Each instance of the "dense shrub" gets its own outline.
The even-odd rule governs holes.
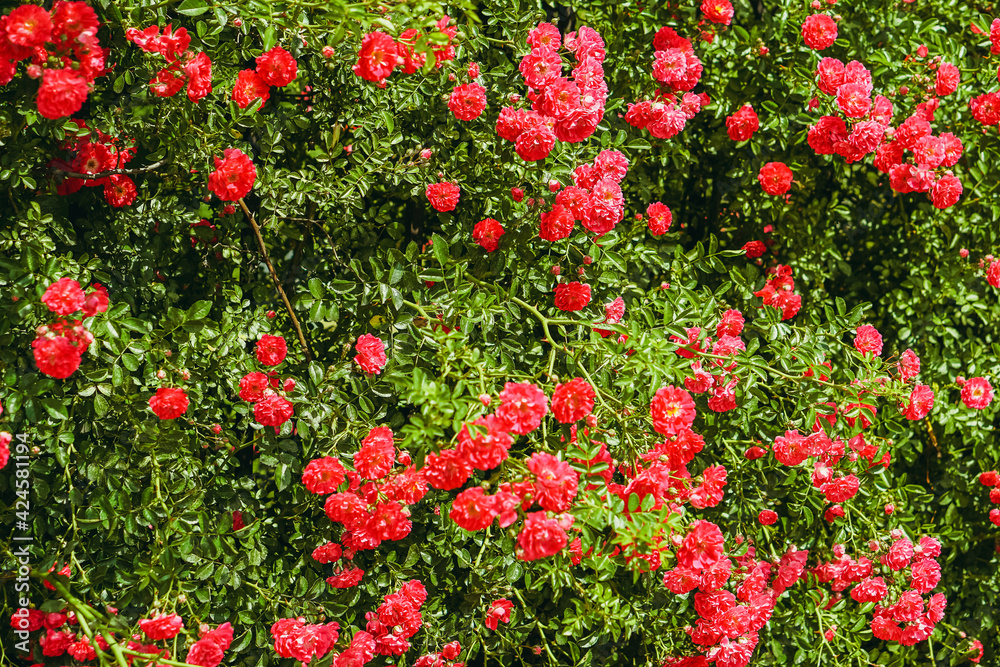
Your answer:
[[[5,523],[3,660],[23,664],[308,665],[536,665],[954,664],[995,659],[999,485],[995,389],[1000,361],[998,146],[1000,23],[978,6],[939,2],[618,3],[376,2],[64,2],[9,5],[0,26],[0,373],[0,492]]]

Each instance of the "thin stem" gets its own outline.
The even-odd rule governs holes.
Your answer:
[[[259,227],[242,198],[237,201],[249,221],[271,277],[289,315],[291,319],[307,361],[312,361],[312,356],[301,326],[284,291],[280,280],[267,252]]]

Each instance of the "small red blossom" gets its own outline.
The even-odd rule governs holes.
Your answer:
[[[263,335],[256,344],[256,356],[259,362],[267,366],[275,366],[280,364],[286,358],[287,352],[287,344],[284,338],[280,336]]]
[[[578,282],[572,282],[570,283],[562,283],[556,286],[555,291],[555,306],[560,310],[570,312],[582,310],[591,302],[591,290],[590,285]]]
[[[473,240],[486,251],[491,253],[497,250],[499,246],[500,238],[504,233],[504,229],[498,221],[492,218],[486,218],[475,224],[473,231]]]
[[[792,171],[783,163],[779,162],[770,162],[762,166],[758,175],[758,180],[764,192],[770,195],[784,195],[790,188],[793,177]]]
[[[215,157],[215,170],[208,176],[208,187],[217,196],[224,201],[234,201],[242,198],[252,189],[257,174],[255,166],[248,156],[238,149],[225,149],[223,159]]]
[[[265,83],[271,86],[280,87],[286,86],[296,78],[297,72],[297,62],[291,54],[280,46],[276,46],[254,59],[256,63],[256,72]]]

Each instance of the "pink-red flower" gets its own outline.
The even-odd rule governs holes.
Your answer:
[[[428,185],[425,193],[428,200],[437,211],[444,212],[451,211],[456,208],[460,195],[460,189],[458,185],[446,181],[434,183]]]
[[[160,387],[157,391],[149,400],[149,404],[152,411],[162,420],[171,420],[179,417],[186,412],[189,405],[189,400],[184,390],[177,388],[172,388]]]
[[[292,404],[284,398],[276,394],[267,395],[254,405],[254,416],[257,422],[265,426],[279,427],[290,419],[294,413],[294,409]]]
[[[501,403],[496,411],[496,415],[503,423],[508,431],[520,435],[525,435],[533,431],[541,424],[541,420],[548,411],[548,401],[544,392],[531,382],[515,383],[507,382],[499,397]]]
[[[39,114],[48,119],[57,119],[70,116],[79,111],[86,100],[89,89],[87,80],[74,69],[68,67],[63,69],[49,68],[44,70],[36,101]]]
[[[883,346],[883,342],[881,334],[872,325],[862,325],[857,327],[854,342],[854,348],[864,356],[870,355],[875,358],[881,354]]]
[[[372,480],[382,479],[390,472],[395,461],[395,448],[393,442],[393,431],[387,427],[376,427],[371,429],[368,435],[363,439],[359,451],[355,453],[353,461],[355,469],[362,478]]]
[[[553,414],[557,420],[564,424],[573,423],[587,417],[593,411],[596,394],[594,388],[585,380],[581,378],[575,378],[566,383],[558,384],[552,395],[551,407]]]
[[[208,176],[208,188],[217,196],[224,201],[234,201],[242,198],[252,189],[257,174],[255,166],[249,157],[238,149],[225,149],[223,159],[215,157],[215,170]]]
[[[576,282],[558,284],[555,289],[555,306],[560,310],[569,312],[582,310],[591,302],[591,287],[587,284]]]
[[[646,212],[648,229],[655,237],[665,233],[669,230],[672,223],[672,212],[667,206],[659,202],[654,202],[648,205]]]
[[[698,519],[691,524],[688,532],[677,551],[678,566],[695,570],[710,567],[722,558],[724,546],[724,538],[718,526],[711,522]]]
[[[70,315],[82,309],[86,301],[86,297],[79,283],[72,278],[64,277],[49,285],[41,300],[53,312],[59,315]]]
[[[837,23],[830,16],[823,14],[814,14],[807,17],[802,26],[802,35],[806,45],[810,48],[818,51],[823,50],[833,45],[838,35]]]
[[[664,435],[671,436],[692,425],[696,415],[696,410],[694,401],[689,392],[684,389],[671,385],[658,390],[651,402],[651,413],[655,431]]]
[[[264,103],[269,99],[270,93],[270,87],[259,75],[256,71],[247,69],[239,72],[232,92],[231,99],[235,101],[238,107],[242,109],[246,108],[256,100],[261,99]]]
[[[499,622],[510,623],[510,613],[513,607],[513,603],[506,599],[500,599],[491,603],[490,607],[487,612],[484,624],[491,630],[497,630]]]
[[[355,74],[366,80],[377,83],[381,86],[397,65],[398,49],[396,42],[388,35],[379,31],[365,34],[358,55],[358,60],[353,69]]]
[[[138,623],[140,629],[146,636],[155,641],[171,639],[177,635],[183,627],[183,620],[176,614],[172,613],[170,614],[156,614],[152,619],[141,619]]]
[[[917,420],[921,419],[927,415],[933,407],[934,403],[934,392],[928,385],[918,384],[911,391],[908,403],[905,408],[901,408],[903,416],[910,420]]]
[[[473,231],[473,240],[487,252],[493,252],[497,250],[500,242],[500,238],[504,233],[504,229],[498,221],[492,218],[486,218],[475,224]]]
[[[358,338],[355,347],[358,354],[353,359],[362,369],[367,375],[379,374],[385,366],[387,362],[383,341],[379,338],[370,334],[364,334]]]
[[[263,335],[256,344],[256,356],[259,362],[267,366],[275,366],[280,364],[286,358],[287,352],[287,344],[284,338],[280,336]]]
[[[276,46],[256,58],[256,70],[261,79],[268,85],[278,87],[285,87],[297,77],[297,63],[294,57],[280,46]]]
[[[749,140],[757,129],[759,129],[759,119],[752,106],[747,104],[726,119],[727,132],[731,140],[736,141],[745,141]]]
[[[302,482],[311,493],[318,494],[334,493],[345,479],[346,472],[338,458],[327,456],[309,462],[303,471]]]
[[[989,381],[984,377],[975,377],[966,381],[961,391],[961,401],[968,407],[973,409],[982,410],[989,406],[993,399],[994,395],[994,391]]]
[[[760,170],[758,176],[758,180],[764,192],[770,195],[783,195],[789,191],[793,177],[792,171],[783,163],[779,162],[768,162]]]
[[[556,513],[568,511],[573,500],[577,494],[579,475],[569,464],[548,453],[537,452],[525,461],[527,468],[535,475],[534,489],[535,493],[534,499],[543,509]]]
[[[554,555],[566,547],[568,543],[568,537],[562,524],[558,519],[548,518],[545,512],[529,512],[526,517],[516,542],[516,554],[518,559],[528,561],[540,559]]]
[[[477,83],[470,83],[455,87],[449,99],[448,106],[457,119],[463,121],[471,121],[479,117],[485,109],[487,101],[485,88]]]

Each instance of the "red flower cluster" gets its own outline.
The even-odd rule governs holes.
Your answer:
[[[1000,504],[1000,474],[994,470],[981,473],[979,477],[979,481],[982,485],[990,487],[989,497],[991,502],[995,504]],[[1000,509],[994,508],[989,511],[989,519],[995,525],[1000,526]]]
[[[339,638],[340,625],[336,622],[314,625],[306,624],[305,619],[300,617],[293,619],[281,619],[274,623],[270,629],[274,642],[274,650],[280,657],[293,658],[307,665],[314,657],[321,658],[327,654]]]
[[[421,608],[427,597],[426,589],[419,580],[411,580],[402,585],[397,593],[386,595],[382,604],[373,612],[366,612],[366,631],[374,639],[374,653],[383,656],[400,656],[411,648],[410,639],[422,626]]]
[[[427,53],[415,51],[415,46],[422,33],[415,29],[409,29],[400,34],[398,42],[393,40],[391,36],[379,31],[368,33],[364,35],[353,70],[356,75],[381,87],[385,87],[385,81],[398,65],[404,74],[411,74],[425,66]],[[436,32],[445,36],[446,43],[432,46],[435,59],[435,67],[440,68],[444,62],[454,60],[455,50],[452,42],[457,33],[457,27],[449,25],[450,19],[446,14],[436,23]]]
[[[284,87],[290,84],[297,76],[297,62],[291,54],[280,46],[276,46],[256,58],[256,70],[245,69],[239,72],[231,96],[239,108],[244,109],[258,99],[262,99],[262,104],[270,98],[270,87]]]
[[[48,119],[64,118],[78,112],[87,98],[90,86],[94,80],[107,72],[105,65],[107,53],[100,45],[97,35],[100,23],[94,10],[84,2],[70,2],[58,0],[49,13],[38,5],[26,4],[17,7],[6,16],[0,16],[0,87],[9,84],[16,72],[16,63],[30,59],[29,74],[36,78],[39,74],[42,80],[36,99],[39,114]]]
[[[819,51],[823,50],[833,45],[838,35],[838,30],[836,22],[829,16],[825,14],[815,14],[807,17],[802,26],[801,32],[806,45],[810,48]]]
[[[295,381],[290,378],[283,382],[275,370],[266,374],[261,372],[252,372],[245,375],[239,382],[239,395],[242,400],[254,404],[253,412],[256,421],[264,426],[272,426],[277,434],[281,426],[294,416],[294,405],[285,397],[295,389]],[[284,360],[287,353],[287,344],[282,336],[263,335],[256,345],[256,356],[259,362],[268,366],[278,365]]]
[[[589,285],[578,282],[572,282],[568,283],[561,283],[555,286],[555,305],[559,310],[571,312],[581,310],[587,306],[591,300],[591,289]]]
[[[624,198],[620,184],[626,175],[629,163],[623,154],[615,150],[602,150],[592,163],[578,165],[574,172],[574,185],[560,189],[555,198],[555,203],[550,210],[540,214],[540,238],[553,242],[566,238],[572,233],[576,221],[580,221],[584,228],[598,236],[602,236],[615,228],[624,218]]]
[[[61,317],[52,323],[39,327],[36,332],[36,338],[32,343],[34,359],[41,372],[58,379],[67,378],[79,368],[83,354],[95,338],[79,319],[70,320],[68,316],[82,312],[84,318],[93,317],[98,313],[107,311],[109,304],[107,290],[98,283],[91,285],[91,291],[86,294],[76,280],[66,277],[49,285],[41,300],[54,313]]]
[[[924,105],[897,127],[892,129],[893,104],[881,94],[873,97],[872,75],[860,62],[852,61],[845,65],[836,58],[822,58],[817,68],[818,87],[825,94],[834,96],[838,111],[853,124],[849,126],[839,115],[825,115],[809,129],[807,141],[817,154],[839,154],[850,164],[874,153],[874,164],[880,171],[889,175],[891,188],[899,193],[928,192],[936,208],[946,208],[956,203],[962,192],[961,182],[947,168],[954,166],[961,156],[963,148],[961,140],[950,132],[934,137],[930,124],[934,117],[933,106]],[[913,163],[903,161],[906,151],[913,151]],[[950,65],[945,67],[942,81],[948,81]],[[976,106],[973,99],[974,115]]]
[[[231,646],[233,639],[233,630],[231,624],[227,622],[212,630],[203,630],[199,639],[189,649],[185,662],[202,667],[217,667],[222,661],[225,652]]]
[[[755,296],[762,297],[764,306],[769,306],[777,308],[782,311],[782,320],[786,320],[795,316],[801,307],[801,296],[795,293],[792,267],[780,264],[775,267],[769,268],[768,273],[773,275],[761,290],[754,292]]]
[[[186,29],[182,27],[173,32],[172,24],[168,24],[161,35],[159,26],[150,26],[143,30],[132,28],[126,29],[126,38],[147,53],[158,53],[166,59],[167,63],[150,82],[150,90],[158,97],[172,97],[187,85],[187,95],[190,101],[196,103],[212,92],[211,71],[212,63],[206,53],[200,52],[196,54],[188,49],[191,39]]]
[[[112,170],[122,169],[135,155],[135,146],[119,146],[119,141],[96,129],[96,139],[92,134],[81,137],[75,137],[63,144],[62,149],[71,153],[72,157],[69,162],[62,160],[53,160],[50,164],[55,170],[87,175],[92,175]],[[124,207],[132,204],[136,198],[136,187],[131,178],[122,174],[114,174],[100,178],[83,178],[67,176],[58,181],[56,188],[57,194],[66,195],[79,191],[84,185],[90,187],[103,186],[106,201],[114,207]],[[82,129],[87,127],[83,120],[72,119]]]
[[[783,162],[769,162],[762,166],[758,174],[758,180],[764,192],[770,195],[778,196],[786,194],[790,188],[793,178],[793,173]]]
[[[537,161],[547,158],[557,141],[577,143],[590,137],[603,117],[608,91],[602,64],[605,58],[604,41],[596,31],[586,26],[563,37],[556,26],[543,22],[530,31],[526,40],[532,51],[522,57],[519,69],[529,89],[526,99],[532,104],[530,109],[511,106],[503,106],[496,123],[496,132],[501,138],[514,143],[517,155],[526,161]],[[562,76],[563,59],[560,53],[560,42],[567,51],[573,52],[576,63],[570,78]]]
[[[664,85],[664,89],[658,91],[653,100],[644,100],[630,105],[624,119],[636,128],[648,130],[655,138],[668,139],[683,131],[687,121],[693,118],[710,101],[705,93],[697,95],[690,92],[701,78],[703,67],[695,53],[691,42],[669,27],[662,27],[656,34],[653,41],[654,55],[653,73],[655,78]]]

